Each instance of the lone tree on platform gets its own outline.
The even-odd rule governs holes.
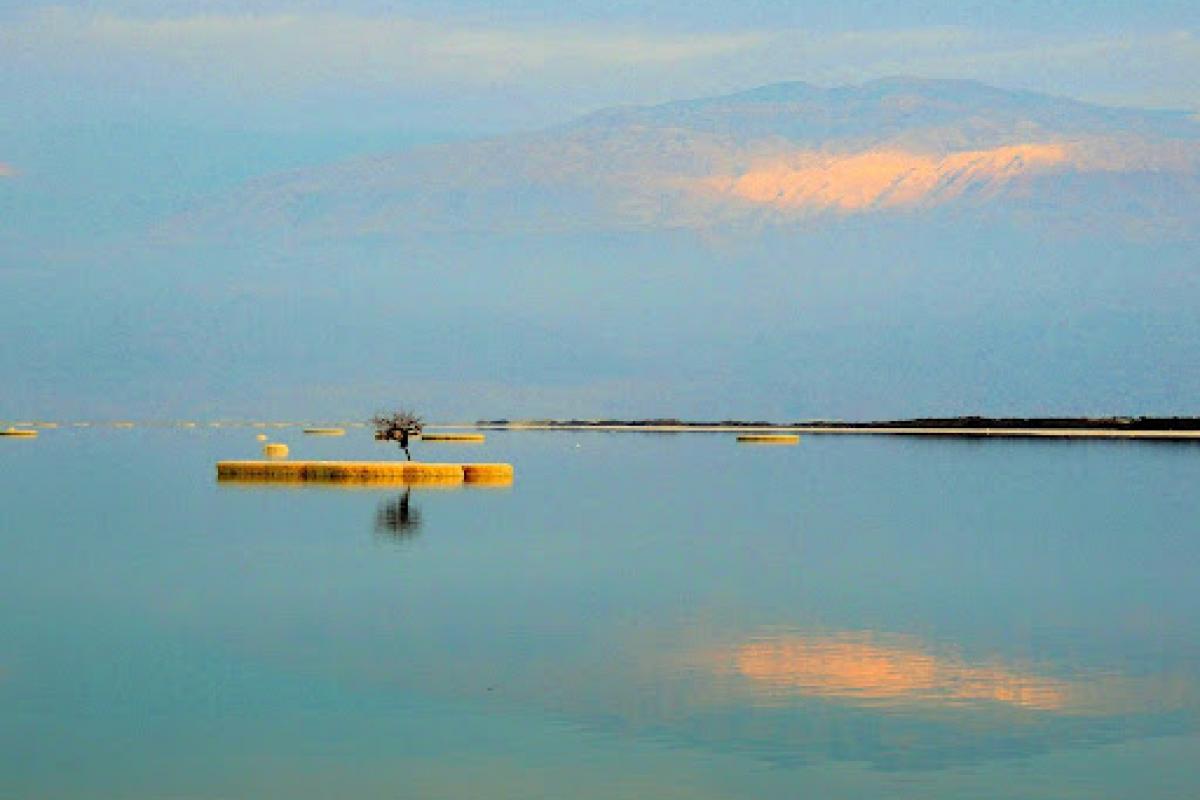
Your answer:
[[[423,428],[423,422],[420,416],[409,410],[402,409],[389,414],[377,414],[370,420],[375,429],[375,439],[381,441],[396,441],[405,452],[407,460],[411,461],[411,455],[408,448],[410,435],[419,435]]]

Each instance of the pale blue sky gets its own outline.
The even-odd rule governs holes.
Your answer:
[[[53,4],[25,2],[0,4],[0,90],[11,129],[117,118],[236,128],[357,131],[402,128],[422,135],[542,126],[605,105],[707,95],[785,80],[838,84],[897,74],[962,77],[1107,103],[1200,108],[1200,11],[1195,3],[936,2],[932,3],[514,3],[360,3],[104,2]]]

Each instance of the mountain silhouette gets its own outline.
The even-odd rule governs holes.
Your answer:
[[[1200,120],[1186,112],[1110,108],[1029,92],[1009,91],[970,81],[895,78],[830,89],[787,82],[724,96],[601,111],[557,128],[472,142],[423,147],[264,177],[168,223],[171,235],[206,241],[274,236],[327,239],[458,232],[551,233],[587,231],[702,230],[757,234],[765,226],[805,226],[836,216],[943,212],[985,218],[1009,218],[1084,232],[1096,228],[1138,235],[1190,237],[1200,217]]]

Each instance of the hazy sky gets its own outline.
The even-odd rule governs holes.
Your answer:
[[[1190,0],[1079,2],[1037,0],[897,2],[769,0],[580,3],[569,0],[469,0],[465,2],[200,2],[196,0],[94,0],[87,2],[0,1],[0,286],[41,297],[57,263],[73,263],[70,285],[59,280],[42,318],[28,307],[0,322],[0,331],[38,358],[93,358],[68,340],[78,324],[66,315],[100,316],[113,343],[177,337],[199,318],[194,308],[179,306],[178,320],[147,329],[138,304],[154,296],[145,277],[123,273],[119,262],[86,267],[93,244],[134,235],[144,227],[254,176],[358,154],[549,126],[600,108],[712,95],[782,81],[838,85],[895,75],[971,78],[1008,88],[1029,89],[1108,104],[1200,110],[1200,3]],[[627,361],[601,377],[613,397],[623,395]],[[92,363],[117,372],[129,363],[115,344]],[[56,382],[47,377],[35,388],[23,387],[20,401],[54,395]],[[61,342],[30,327],[62,315]],[[137,302],[117,290],[125,278],[140,282]],[[1157,409],[1172,405],[1169,383],[1154,396]],[[563,276],[559,291],[574,292],[587,282]],[[88,296],[81,275],[91,275],[103,290]],[[520,397],[498,376],[498,396]],[[581,333],[578,345],[611,353]],[[1174,352],[1181,364],[1192,352],[1176,341]],[[10,348],[5,365],[27,364]],[[547,333],[533,324],[526,341]],[[686,379],[705,385],[700,371]]]
[[[843,2],[760,0],[732,2],[560,2],[551,0],[387,3],[364,0],[301,3],[104,0],[52,3],[35,0],[1,0],[0,22],[0,173],[36,175],[28,186],[49,209],[21,207],[51,227],[79,218],[72,203],[83,203],[98,228],[142,219],[208,188],[219,188],[258,172],[413,143],[540,127],[601,107],[709,95],[785,80],[838,84],[897,74],[975,78],[1010,88],[1027,88],[1108,103],[1200,109],[1200,4],[1183,0],[1148,2]],[[105,209],[88,208],[86,199],[102,188],[111,196]]]
[[[296,3],[105,0],[53,3],[36,0],[0,0],[0,180],[14,173],[29,177],[19,198],[2,188],[0,242],[21,237],[14,224],[29,236],[122,229],[186,204],[195,194],[224,188],[254,174],[397,146],[541,127],[602,107],[711,95],[789,79],[836,85],[896,74],[974,78],[1009,88],[1026,88],[1106,103],[1200,109],[1200,4],[1183,0],[1145,2],[941,1],[916,3],[753,0],[734,2],[560,2],[551,0],[387,3],[364,0]]]
[[[96,2],[47,5],[36,1],[0,4],[0,89],[13,126],[136,118],[181,124],[241,128],[296,126],[311,130],[364,131],[397,126],[422,135],[543,125],[603,105],[707,95],[786,79],[838,84],[895,74],[966,77],[1109,103],[1200,108],[1196,74],[1200,72],[1200,8],[1192,2],[848,2],[571,3],[563,2],[370,3]]]

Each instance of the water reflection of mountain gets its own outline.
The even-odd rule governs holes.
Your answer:
[[[403,494],[380,503],[377,509],[375,525],[375,533],[401,540],[409,539],[418,535],[421,524],[421,514],[419,509],[411,504],[411,489],[406,488]]]
[[[915,706],[952,707],[1006,705],[1027,710],[1085,714],[1085,699],[1079,684],[1000,662],[971,663],[956,654],[937,653],[915,641],[898,636],[886,641],[864,633],[822,636],[779,636],[751,641],[736,647],[732,654],[734,672],[747,681],[761,704],[783,704],[796,697],[839,699],[856,704],[892,708]]]
[[[1196,676],[1180,674],[1121,675],[1095,664],[1030,665],[996,658],[969,658],[952,648],[931,647],[913,638],[860,633],[835,633],[756,638],[686,656],[662,639],[604,647],[590,656],[577,652],[560,663],[540,653],[536,671],[517,657],[499,677],[489,670],[486,680],[503,682],[507,701],[535,705],[598,732],[650,738],[720,754],[740,753],[773,765],[792,767],[828,762],[861,762],[876,769],[923,771],[984,764],[1200,731]],[[459,686],[485,680],[475,674],[441,675]]]
[[[718,654],[711,666],[718,677],[711,706],[688,718],[683,733],[690,741],[704,740],[708,731],[722,731],[710,746],[721,747],[721,740],[734,741],[774,763],[806,763],[822,759],[863,761],[881,769],[932,769],[1038,755],[1060,750],[1194,731],[1198,728],[1195,680],[1176,676],[1124,676],[1092,667],[1034,667],[995,659],[973,660],[954,649],[930,647],[913,638],[846,632],[831,634],[789,634],[746,641]],[[739,701],[749,698],[752,708]]]

